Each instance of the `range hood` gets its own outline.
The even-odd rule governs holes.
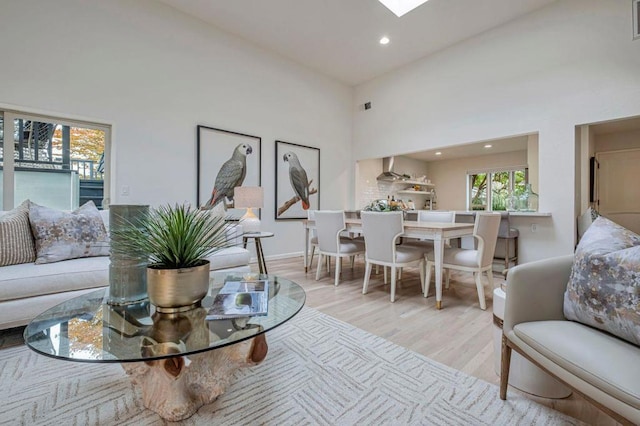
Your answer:
[[[383,160],[383,171],[377,178],[378,181],[386,181],[391,182],[399,180],[403,178],[403,176],[393,171],[394,157],[384,157]]]

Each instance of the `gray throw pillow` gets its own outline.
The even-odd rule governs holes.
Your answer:
[[[34,242],[29,223],[29,200],[27,200],[14,209],[5,213],[0,216],[0,267],[10,265],[35,262],[36,256],[36,252]]]
[[[93,201],[89,201],[74,211],[68,212],[41,206],[31,202],[29,213],[29,218],[36,245],[36,264],[49,263],[76,258],[109,255],[108,236],[100,213]]]
[[[573,266],[564,299],[564,314],[567,319],[579,322],[608,332],[632,343],[640,345],[640,267],[640,236],[625,228],[601,216],[597,218],[585,232],[576,250]]]

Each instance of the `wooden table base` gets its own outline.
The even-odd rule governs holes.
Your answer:
[[[232,345],[185,357],[181,356],[146,362],[123,363],[122,366],[126,373],[131,376],[132,382],[141,389],[143,403],[145,407],[154,411],[166,420],[177,421],[187,419],[197,412],[201,406],[211,403],[226,390],[236,369],[258,364],[264,360],[268,351],[265,335],[261,334],[254,338]]]

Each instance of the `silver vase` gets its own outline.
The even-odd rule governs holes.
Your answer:
[[[148,262],[147,256],[143,253],[122,251],[120,238],[112,232],[110,236],[110,248],[111,246],[109,273],[109,292],[108,303],[112,305],[125,305],[139,302],[147,299],[147,284],[146,269]],[[120,231],[128,228],[149,214],[149,205],[109,205],[109,226],[111,231]]]

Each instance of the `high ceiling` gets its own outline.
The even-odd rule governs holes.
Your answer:
[[[424,161],[443,161],[447,160],[486,155],[490,155],[515,151],[523,151],[527,150],[528,142],[528,135],[511,137],[454,146],[450,146],[439,149],[435,149],[409,154],[405,154],[404,156]],[[440,155],[435,154],[440,151]],[[488,145],[492,145],[489,147],[484,147]]]
[[[158,0],[168,5],[260,46],[350,85],[359,84],[543,7],[557,0],[430,0],[416,9],[399,18],[377,0]],[[391,41],[386,47],[379,44],[381,36],[387,36]]]

